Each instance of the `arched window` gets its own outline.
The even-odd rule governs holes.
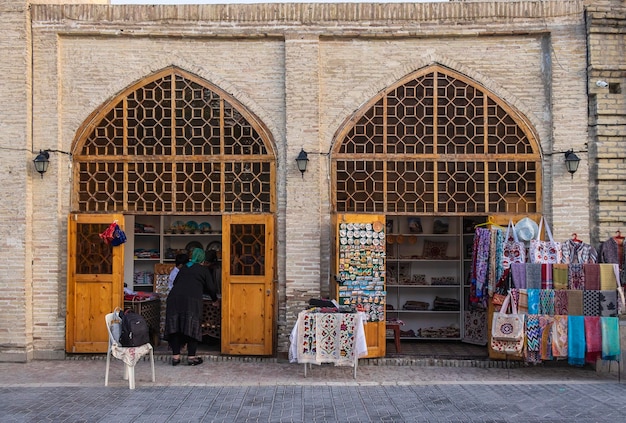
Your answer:
[[[73,210],[84,212],[171,213],[200,213],[204,214],[274,212],[275,157],[269,132],[252,113],[224,91],[195,76],[174,67],[170,67],[133,85],[92,115],[79,131],[73,150],[74,176]]]
[[[538,145],[531,129],[522,115],[474,81],[439,65],[433,65],[409,75],[376,96],[347,121],[337,133],[332,154],[333,176],[336,186],[334,202],[336,212],[457,215],[511,213],[534,213],[540,211],[541,189],[541,162]]]

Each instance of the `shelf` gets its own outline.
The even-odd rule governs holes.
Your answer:
[[[144,284],[139,284],[135,283],[134,286],[137,287],[148,287],[146,286],[152,287],[153,285],[152,283]]]
[[[399,313],[418,314],[422,314],[426,313],[433,314],[456,314],[460,313],[460,310],[452,311],[430,310],[410,310],[398,309],[396,310],[387,310],[387,314],[394,313]]]
[[[429,288],[429,289],[433,288],[437,289],[438,288],[454,288],[458,289],[460,285],[459,284],[451,285],[415,285],[406,284],[402,285],[387,285],[387,288]]]
[[[164,233],[164,237],[200,237],[220,236],[223,234],[220,232],[214,232],[210,233],[182,233],[184,234],[176,233],[178,234],[170,233]]]
[[[154,258],[133,258],[134,261],[160,261],[160,258],[158,257]]]

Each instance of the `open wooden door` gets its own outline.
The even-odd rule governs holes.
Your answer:
[[[274,278],[275,269],[274,258],[274,219],[272,215],[225,215],[222,219],[223,230],[222,235],[222,314],[221,353],[231,355],[269,355],[273,354]]]
[[[355,214],[341,214],[334,217],[335,252],[334,257],[334,266],[337,277],[336,295],[340,305],[353,305],[367,314],[368,321],[364,324],[368,351],[366,358],[384,357],[386,353],[386,316],[385,305],[386,301],[385,286],[385,250],[386,244],[384,240],[385,217],[381,215]]]
[[[122,214],[94,215],[71,214],[69,218],[68,227],[68,269],[67,292],[66,333],[66,351],[72,353],[102,353],[108,350],[108,335],[104,320],[105,314],[112,312],[114,308],[123,306],[123,268],[124,244],[114,247],[108,245],[98,236],[116,219],[119,226],[124,230],[124,218]]]

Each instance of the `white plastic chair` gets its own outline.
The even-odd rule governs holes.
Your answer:
[[[121,320],[119,316],[119,308],[116,308],[114,312],[106,315],[105,320],[109,337],[109,344],[107,354],[105,378],[105,386],[108,386],[108,380],[111,355],[123,361],[125,366],[124,375],[123,380],[129,380],[129,389],[135,389],[135,364],[145,355],[149,352],[150,356],[152,375],[152,382],[155,382],[155,368],[153,350],[153,346],[149,343],[136,347],[123,347],[119,345],[119,338],[121,331]]]

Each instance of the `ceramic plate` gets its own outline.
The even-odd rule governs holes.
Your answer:
[[[207,222],[203,222],[198,225],[198,230],[199,228],[201,232],[210,232],[212,228],[211,229],[211,224]]]

